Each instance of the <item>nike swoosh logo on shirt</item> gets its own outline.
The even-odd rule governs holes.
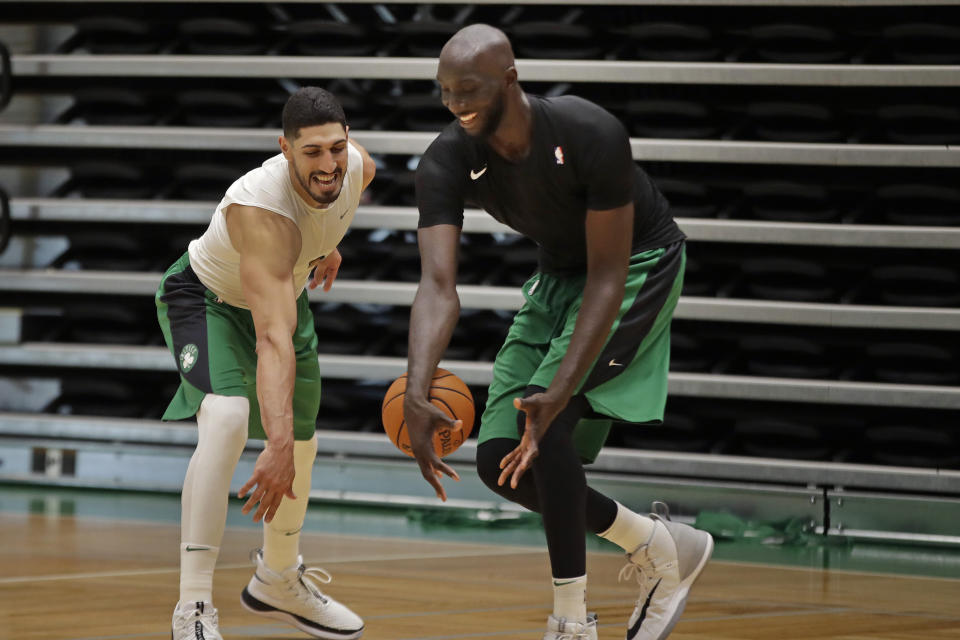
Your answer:
[[[472,180],[476,180],[483,175],[487,169],[486,164],[480,171],[476,171],[470,170],[470,177]]]
[[[188,552],[197,551],[201,551],[210,550],[210,547],[198,546],[189,546],[189,545],[184,549]]]

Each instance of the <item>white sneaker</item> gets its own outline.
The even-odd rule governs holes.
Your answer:
[[[597,631],[597,617],[595,613],[587,613],[587,623],[581,623],[569,622],[564,618],[559,619],[550,614],[547,623],[548,631],[543,635],[543,640],[597,640],[598,636]]]
[[[627,623],[626,640],[662,640],[668,636],[684,610],[689,590],[704,568],[712,553],[714,540],[708,533],[683,524],[670,521],[667,506],[661,502],[654,502],[654,511],[660,511],[649,515],[654,522],[654,529],[648,541],[627,555],[628,563],[620,572],[620,580],[635,576],[641,587],[636,605]]]
[[[196,602],[185,605],[179,604],[173,611],[171,640],[224,640],[218,630],[218,612],[210,602]]]
[[[252,555],[256,563],[256,571],[241,596],[243,606],[251,612],[287,622],[313,636],[326,639],[352,640],[361,637],[365,626],[361,618],[345,606],[321,592],[318,583],[330,583],[332,578],[325,570],[318,568],[306,568],[302,563],[302,557],[298,556],[297,563],[280,573],[274,572],[263,563],[262,551],[258,549]]]

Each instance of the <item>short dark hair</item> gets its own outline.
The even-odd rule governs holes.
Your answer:
[[[329,91],[318,87],[308,86],[298,89],[287,101],[282,112],[282,121],[283,133],[285,137],[292,140],[297,138],[302,128],[320,125],[338,121],[346,129],[347,125],[344,112],[338,100]]]

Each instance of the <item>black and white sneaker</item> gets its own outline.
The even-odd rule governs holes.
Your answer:
[[[361,618],[348,608],[320,591],[319,583],[330,584],[332,577],[322,568],[306,568],[302,563],[302,558],[298,556],[296,564],[279,573],[273,571],[264,564],[261,550],[256,550],[252,556],[256,563],[256,571],[241,595],[243,607],[254,613],[286,622],[315,637],[330,640],[353,640],[360,637],[365,629]]]
[[[640,593],[633,612],[627,622],[626,640],[662,640],[669,635],[684,610],[690,588],[699,576],[712,554],[713,540],[709,533],[670,520],[667,506],[661,502],[654,502],[654,512],[650,516],[654,523],[654,528],[649,540],[627,555],[628,562],[620,572],[620,580],[635,577],[640,586]]]

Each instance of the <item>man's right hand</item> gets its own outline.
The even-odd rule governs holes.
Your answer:
[[[263,520],[271,522],[284,496],[294,499],[293,486],[295,471],[292,441],[289,446],[279,445],[271,446],[268,440],[266,446],[257,459],[253,473],[250,478],[238,492],[238,497],[243,498],[249,491],[250,497],[242,508],[242,513],[247,514],[259,501],[259,507],[252,518],[256,522]]]
[[[449,428],[454,431],[462,429],[462,420],[455,420],[446,415],[442,410],[425,400],[415,400],[408,394],[404,399],[404,417],[414,455],[424,478],[434,489],[438,497],[443,501],[447,500],[446,492],[440,481],[443,473],[459,482],[459,476],[455,470],[440,459],[434,448],[433,437],[436,431],[441,428]]]

